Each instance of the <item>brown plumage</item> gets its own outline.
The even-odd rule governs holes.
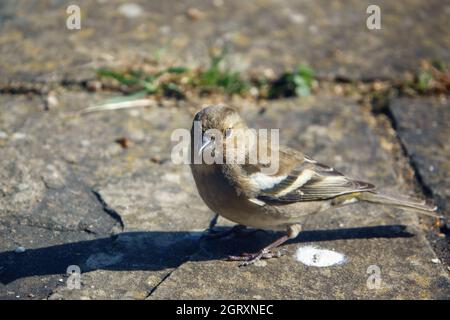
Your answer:
[[[195,115],[194,120],[199,122],[200,126],[191,128],[191,153],[192,159],[196,156],[204,157],[208,153],[220,161],[217,163],[204,163],[190,164],[199,194],[211,210],[227,219],[242,225],[256,228],[287,231],[287,235],[256,253],[232,258],[234,260],[242,260],[246,264],[254,262],[263,257],[267,258],[273,256],[271,250],[285,241],[296,237],[301,230],[301,222],[305,216],[322,212],[331,208],[361,201],[398,206],[407,209],[411,209],[434,217],[436,208],[428,204],[381,194],[369,183],[348,178],[334,169],[318,162],[293,149],[281,146],[276,151],[270,148],[270,141],[264,141],[269,145],[268,153],[277,152],[278,162],[273,172],[267,173],[267,169],[275,163],[265,162],[250,162],[251,152],[261,152],[258,137],[254,135],[234,109],[226,106],[216,105],[204,108]],[[227,151],[234,151],[242,157],[240,162],[235,158],[229,158]],[[196,127],[203,131],[196,134],[203,140],[196,143],[194,140]],[[246,137],[245,143],[239,140],[240,132]],[[242,150],[238,148],[244,144],[250,148]]]

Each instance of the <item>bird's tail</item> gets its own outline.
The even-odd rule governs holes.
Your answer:
[[[407,198],[399,196],[392,196],[371,191],[369,192],[364,192],[359,194],[357,198],[360,200],[375,203],[395,206],[403,208],[416,211],[422,214],[437,218],[442,217],[436,213],[437,208],[435,205],[431,204],[426,201],[420,201]]]

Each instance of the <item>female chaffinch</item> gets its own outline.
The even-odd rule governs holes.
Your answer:
[[[282,146],[268,152],[276,152],[276,172],[267,173],[268,164],[260,161],[251,162],[250,152],[258,152],[258,149],[250,148],[239,149],[242,145],[242,141],[237,141],[238,132],[244,132],[245,140],[250,145],[258,145],[258,137],[253,135],[235,109],[221,105],[212,105],[201,110],[195,115],[191,133],[191,160],[198,157],[202,160],[207,154],[220,161],[205,163],[205,161],[192,161],[190,166],[200,196],[210,209],[227,219],[242,225],[262,229],[287,231],[284,236],[257,252],[240,256],[229,256],[231,260],[243,261],[243,265],[251,264],[260,259],[274,257],[272,250],[288,240],[297,237],[301,229],[302,217],[345,205],[362,201],[399,207],[412,210],[435,217],[436,207],[426,203],[379,193],[371,183],[350,179],[334,169],[290,148]],[[237,161],[235,156],[232,160],[228,155],[230,150],[241,154],[243,161]],[[201,137],[200,141],[195,141],[194,136]]]

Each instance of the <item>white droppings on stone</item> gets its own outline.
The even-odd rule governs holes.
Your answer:
[[[141,15],[143,11],[140,5],[133,3],[127,3],[120,5],[118,9],[121,14],[128,18],[135,18]]]
[[[344,254],[331,250],[326,249],[322,249],[312,246],[305,246],[298,248],[295,254],[295,259],[300,262],[308,266],[319,267],[327,267],[340,265],[348,261]]]
[[[27,250],[22,246],[17,247],[14,251],[16,253],[23,253]]]

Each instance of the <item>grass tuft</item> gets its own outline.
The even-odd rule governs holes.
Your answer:
[[[193,83],[202,89],[203,92],[222,91],[229,95],[236,94],[244,94],[248,92],[250,87],[250,83],[242,78],[239,72],[232,71],[227,68],[222,68],[223,61],[227,53],[226,48],[218,54],[211,54],[211,62],[209,68],[204,71],[200,71],[196,79],[194,79]]]
[[[269,98],[276,98],[294,96],[305,97],[311,95],[311,90],[314,80],[315,75],[313,69],[305,65],[300,65],[293,71],[283,73],[280,78],[274,81],[269,90]]]
[[[160,95],[180,99],[185,98],[188,91],[197,91],[201,94],[223,93],[229,95],[235,95],[246,96],[250,94],[252,88],[256,88],[260,98],[272,98],[290,96],[298,96],[303,97],[311,94],[311,89],[314,79],[314,72],[309,66],[301,65],[294,71],[283,73],[279,79],[271,80],[265,78],[245,79],[240,72],[232,70],[224,65],[227,52],[226,48],[217,53],[210,53],[210,65],[206,70],[198,69],[192,70],[183,66],[174,66],[150,73],[135,69],[117,70],[112,70],[104,68],[97,70],[97,76],[103,80],[109,79],[113,81],[113,88],[119,86],[120,90],[127,94],[131,94],[130,99],[135,95]]]

